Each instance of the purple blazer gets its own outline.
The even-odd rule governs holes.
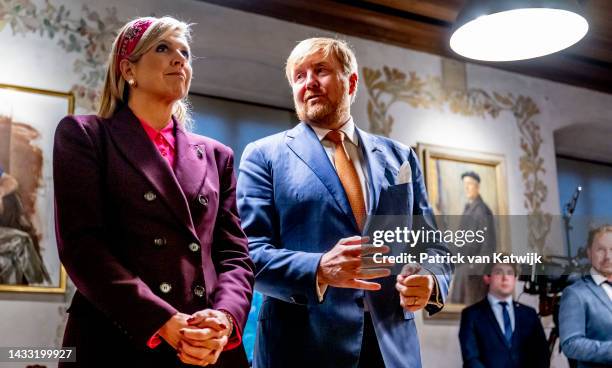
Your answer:
[[[232,314],[239,330],[245,325],[251,303],[254,267],[248,253],[247,239],[241,228],[236,206],[232,150],[216,141],[187,132],[176,124],[176,156],[174,172],[159,153],[130,109],[124,106],[112,118],[104,119],[94,116],[67,116],[56,129],[53,161],[56,214],[56,229],[60,258],[77,289],[69,310],[69,318],[64,338],[64,346],[76,346],[77,361],[84,366],[108,366],[133,362],[139,366],[180,366],[176,353],[165,343],[152,350],[146,345],[148,340],[177,311],[190,314],[206,308],[223,309]],[[217,366],[247,367],[244,349],[240,347],[222,353]]]

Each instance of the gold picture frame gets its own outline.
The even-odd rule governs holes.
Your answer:
[[[56,126],[65,115],[74,114],[75,96],[71,93],[6,84],[0,84],[0,168],[2,172],[0,184],[11,191],[1,197],[0,228],[0,292],[39,293],[65,293],[67,279],[66,272],[59,259],[54,228],[54,205],[52,171],[52,156],[54,135]]]
[[[508,204],[506,163],[503,155],[491,153],[452,148],[435,145],[419,143],[417,149],[423,168],[425,183],[430,203],[436,216],[455,216],[460,217],[467,209],[467,200],[462,176],[466,173],[472,172],[477,174],[479,182],[479,194],[483,202],[490,210],[494,217],[496,232],[495,251],[502,252],[509,252],[511,248],[508,219]],[[458,280],[468,280],[463,278],[458,278],[458,268],[462,266],[457,267],[451,283],[447,301],[442,311],[430,317],[424,312],[425,319],[446,320],[459,320],[461,311],[468,305],[485,298],[480,289],[476,295],[463,297],[470,300],[461,300],[453,289],[458,287]],[[469,275],[470,282],[482,282],[482,277],[475,275]]]

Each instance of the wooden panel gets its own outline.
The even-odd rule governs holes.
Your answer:
[[[421,51],[440,54],[449,52],[449,48],[441,34],[446,34],[448,28],[421,22],[397,16],[383,15],[374,11],[355,7],[344,3],[322,0],[294,0],[290,1],[276,0],[204,0],[207,2],[260,14],[328,30],[410,48]]]
[[[376,4],[424,16],[449,22],[454,22],[459,11],[463,6],[466,0],[432,0],[428,1],[416,0],[364,0],[367,2]]]
[[[536,77],[596,90],[608,93],[612,93],[612,74],[609,67],[604,67],[594,64],[587,59],[563,53],[558,53],[540,58],[526,61],[507,63],[502,67],[504,69]]]
[[[607,39],[592,33],[588,35],[577,44],[566,50],[564,52],[569,54],[591,59],[595,62],[612,63],[612,40]]]

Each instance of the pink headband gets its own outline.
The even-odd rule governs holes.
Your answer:
[[[127,59],[131,54],[143,35],[153,22],[153,20],[149,19],[142,19],[134,22],[134,24],[123,32],[118,43],[116,58],[116,65],[117,75],[120,75],[120,71],[119,64],[122,60]]]

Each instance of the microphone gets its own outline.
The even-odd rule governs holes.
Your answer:
[[[576,190],[575,190],[570,202],[567,203],[565,207],[565,213],[566,217],[570,217],[574,214],[573,213],[575,210],[579,196],[582,190],[582,186],[577,186]]]

